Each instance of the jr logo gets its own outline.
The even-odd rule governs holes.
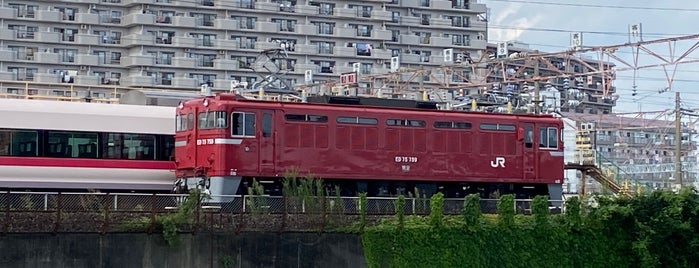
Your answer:
[[[491,161],[490,165],[492,166],[490,167],[497,168],[499,166],[503,168],[505,168],[505,158],[503,157],[496,157],[495,160]]]

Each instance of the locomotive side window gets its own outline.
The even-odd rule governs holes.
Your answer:
[[[557,149],[558,147],[558,129],[554,127],[541,127],[540,130],[540,148],[547,149]]]
[[[532,148],[533,146],[533,127],[529,126],[528,125],[525,129],[524,138],[524,143],[526,148]]]
[[[225,111],[209,111],[205,112],[199,113],[199,129],[206,129],[223,128],[227,128],[227,117]]]
[[[435,122],[434,123],[434,127],[437,128],[445,128],[450,129],[448,128],[455,129],[471,129],[472,125],[468,122],[464,122],[444,121],[437,121]]]
[[[272,114],[268,113],[264,113],[262,119],[262,133],[263,137],[271,137],[272,129]]]
[[[247,136],[254,137],[255,129],[255,114],[253,113],[233,112],[231,115],[231,136]]]
[[[316,122],[325,122],[329,121],[327,116],[319,115],[298,114],[297,114],[286,114],[284,118],[288,121],[295,121]]]
[[[37,131],[9,130],[0,130],[0,155],[5,156],[37,156],[38,151],[37,149],[38,135]]]
[[[516,129],[515,125],[503,124],[483,123],[484,124],[480,124],[480,129],[482,130],[501,131],[515,131]]]
[[[425,121],[420,120],[416,120],[396,119],[388,119],[385,123],[389,126],[398,126],[419,127],[425,127],[426,125]]]
[[[378,120],[374,118],[351,117],[345,117],[341,116],[336,119],[337,123],[353,124],[372,125],[376,125],[378,124]]]

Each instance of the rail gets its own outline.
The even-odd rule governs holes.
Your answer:
[[[93,193],[19,192],[1,192],[0,197],[0,219],[4,233],[27,232],[146,232],[157,231],[157,223],[159,218],[177,213],[179,204],[188,196],[175,194]],[[282,230],[307,230],[322,227],[349,226],[360,218],[360,202],[358,197],[304,197],[248,196],[218,196],[218,200],[227,200],[227,202],[202,202],[195,209],[192,231],[207,230],[218,231],[265,230],[277,231]],[[396,197],[368,197],[366,205],[366,216],[377,221],[387,216],[395,215]],[[430,213],[430,200],[425,198],[406,198],[405,215],[426,215]],[[464,202],[464,198],[445,198],[443,212],[447,215],[460,215]],[[518,214],[530,214],[531,199],[516,199],[513,205]],[[484,213],[496,213],[498,199],[482,199],[481,208]],[[552,213],[563,213],[562,201],[550,201]]]

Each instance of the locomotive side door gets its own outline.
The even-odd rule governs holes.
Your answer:
[[[275,144],[274,140],[276,135],[273,125],[274,119],[274,111],[270,110],[261,110],[257,124],[260,126],[258,135],[259,145],[259,169],[260,174],[266,174],[273,175],[275,168]]]
[[[532,180],[536,179],[537,170],[537,143],[534,141],[537,141],[536,132],[533,123],[526,122],[522,124],[523,132],[523,138],[522,142],[523,150],[522,156],[523,170],[523,180]]]

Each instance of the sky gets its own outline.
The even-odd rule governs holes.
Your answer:
[[[478,0],[489,8],[489,42],[494,43],[514,40],[530,44],[530,48],[546,52],[564,52],[570,45],[570,36],[572,32],[583,32],[583,46],[606,46],[622,44],[629,42],[628,27],[633,24],[642,24],[643,41],[699,34],[699,1],[677,0],[652,1],[648,0],[605,0]],[[680,92],[683,108],[699,109],[699,63],[677,64],[674,80],[668,92],[657,93],[669,86],[662,66],[639,70],[635,83],[638,94],[634,97],[632,91],[634,84],[634,71],[619,71],[614,85],[617,89],[618,100],[614,112],[621,113],[661,111],[674,108],[675,91]],[[651,51],[664,56],[670,56],[668,44],[647,46]],[[686,51],[699,40],[676,42],[676,55]],[[626,47],[618,50],[615,55],[631,62],[634,55],[631,48]],[[661,60],[653,58],[646,53],[640,53],[639,62],[650,64],[661,64]],[[699,49],[686,57],[689,59],[699,59]],[[671,74],[676,65],[669,65],[666,70]],[[590,54],[591,57],[598,58],[596,54]]]

